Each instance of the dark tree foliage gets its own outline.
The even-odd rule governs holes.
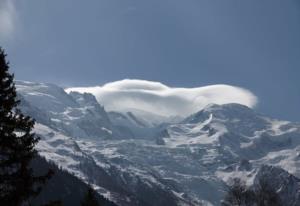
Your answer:
[[[255,199],[255,193],[251,190],[248,189],[244,182],[243,182],[239,179],[237,178],[233,180],[233,184],[230,186],[224,199],[222,203],[223,206],[250,206],[254,205]]]
[[[258,186],[255,191],[256,195],[256,201],[258,206],[281,206],[282,204],[280,199],[278,195],[274,189],[269,185],[265,179],[261,178],[260,177]]]
[[[28,116],[23,115],[18,108],[19,100],[18,101],[14,81],[14,75],[9,73],[9,67],[4,50],[0,47],[0,201],[1,205],[10,206],[28,205],[28,199],[33,197],[39,194],[41,187],[40,187],[52,174],[51,170],[44,176],[33,176],[32,170],[29,166],[30,162],[35,156],[37,152],[34,148],[38,141],[39,140],[32,131],[35,121]]]
[[[86,184],[82,181],[67,171],[58,167],[54,162],[49,162],[43,157],[37,156],[31,163],[35,175],[45,174],[49,168],[53,170],[55,174],[47,183],[48,184],[43,185],[43,189],[39,195],[31,201],[31,206],[45,206],[51,200],[60,200],[64,206],[80,206],[82,201],[86,194],[90,186]],[[97,199],[101,206],[118,206],[96,192],[95,194]]]
[[[50,201],[50,202],[42,206],[63,206],[62,202],[60,201]]]
[[[86,194],[85,195],[84,199],[81,202],[81,206],[100,206],[100,205],[97,200],[95,193],[95,192],[90,186]]]
[[[224,199],[222,202],[222,206],[282,206],[282,204],[279,196],[263,178],[262,177],[259,181],[258,187],[256,189],[252,190],[248,188],[247,187],[244,182],[243,182],[239,179],[234,179],[233,184],[230,186]]]

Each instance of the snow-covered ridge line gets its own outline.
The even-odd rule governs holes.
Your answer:
[[[64,168],[86,182],[92,183],[99,193],[106,194],[112,200],[122,205],[134,206],[152,204],[159,205],[219,205],[227,183],[234,177],[241,177],[250,185],[254,183],[257,175],[263,165],[271,165],[282,168],[296,177],[300,178],[300,124],[276,120],[266,117],[243,105],[233,103],[220,105],[214,104],[208,105],[203,109],[183,119],[171,119],[155,124],[139,113],[130,112],[106,112],[93,95],[74,92],[67,94],[63,89],[51,84],[42,84],[25,82],[21,83],[17,82],[17,89],[22,101],[21,110],[38,120],[34,131],[42,138],[38,146],[40,154]],[[279,173],[274,169],[269,169],[272,174],[281,174],[286,177],[285,173]],[[283,182],[274,180],[276,187]]]

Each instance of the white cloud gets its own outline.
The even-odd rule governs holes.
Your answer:
[[[3,39],[9,38],[13,33],[15,28],[16,14],[16,12],[13,0],[0,0],[0,38]]]
[[[215,85],[193,88],[175,88],[169,87],[161,83],[142,80],[131,80],[127,79],[125,80],[108,83],[102,86],[90,87],[84,87],[70,88],[66,89],[67,92],[74,91],[82,93],[86,92],[94,94],[99,102],[108,110],[125,111],[131,110],[132,108],[146,111],[166,116],[177,115],[183,116],[191,114],[200,110],[208,104],[213,103],[219,104],[232,103],[239,103],[253,108],[257,102],[256,96],[249,91],[245,89],[228,85]]]

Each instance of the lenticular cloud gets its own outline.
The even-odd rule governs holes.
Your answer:
[[[185,116],[191,114],[200,110],[210,103],[220,104],[233,103],[237,103],[245,105],[249,107],[253,107],[257,104],[257,99],[255,95],[246,89],[228,85],[214,85],[192,88],[179,88],[169,87],[161,83],[142,80],[131,80],[128,79],[109,83],[102,86],[90,87],[84,87],[70,88],[66,89],[67,92],[76,91],[82,93],[86,92],[95,95],[99,103],[103,105],[109,111],[130,111],[134,109],[140,110],[166,116],[175,116],[173,115]]]

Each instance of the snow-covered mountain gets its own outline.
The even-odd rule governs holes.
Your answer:
[[[17,81],[16,86],[19,93],[24,100],[23,102],[23,110],[26,111],[36,118],[37,122],[41,123],[45,123],[52,128],[59,130],[72,137],[84,138],[88,137],[101,138],[110,138],[115,137],[118,135],[110,121],[108,116],[104,109],[97,101],[93,95],[87,93],[81,94],[74,92],[68,94],[61,88],[53,84],[49,84],[26,82]]]
[[[130,134],[131,137],[138,138],[148,138],[152,136],[157,131],[158,127],[159,126],[153,125],[154,124],[148,122],[143,119],[138,117],[134,114],[130,112],[123,113],[119,112],[112,111],[108,113],[110,119],[114,125],[116,127],[122,132]]]
[[[91,94],[66,93],[63,89],[51,84],[41,84],[26,82],[17,82],[17,88],[22,100],[22,110],[37,119],[35,131],[42,138],[38,146],[39,153],[86,182],[90,182],[102,194],[121,205],[219,205],[222,198],[227,184],[232,178],[239,177],[245,179],[249,185],[255,184],[255,180],[266,164],[282,168],[296,177],[300,178],[300,124],[276,120],[264,116],[243,105],[235,104],[216,105],[212,104],[179,122],[167,120],[161,121],[158,125],[151,124],[141,115],[133,113],[106,112]],[[278,188],[286,185],[288,181],[275,178],[279,170],[267,170]],[[299,191],[298,185],[294,191]]]
[[[117,113],[125,115],[129,120],[131,122],[137,126],[140,127],[147,127],[151,128],[152,127],[156,127],[164,123],[175,123],[180,121],[184,119],[183,118],[179,116],[168,116],[160,115],[137,109],[134,109],[130,108],[126,111],[113,111],[110,113]]]
[[[107,113],[112,123],[122,134],[126,133],[130,134],[129,136],[140,139],[146,139],[155,137],[167,124],[171,124],[176,122],[180,122],[183,118],[176,116],[166,117],[139,110],[135,110],[134,113],[131,109],[131,112],[123,112],[111,111]],[[125,135],[120,135],[123,137]]]

